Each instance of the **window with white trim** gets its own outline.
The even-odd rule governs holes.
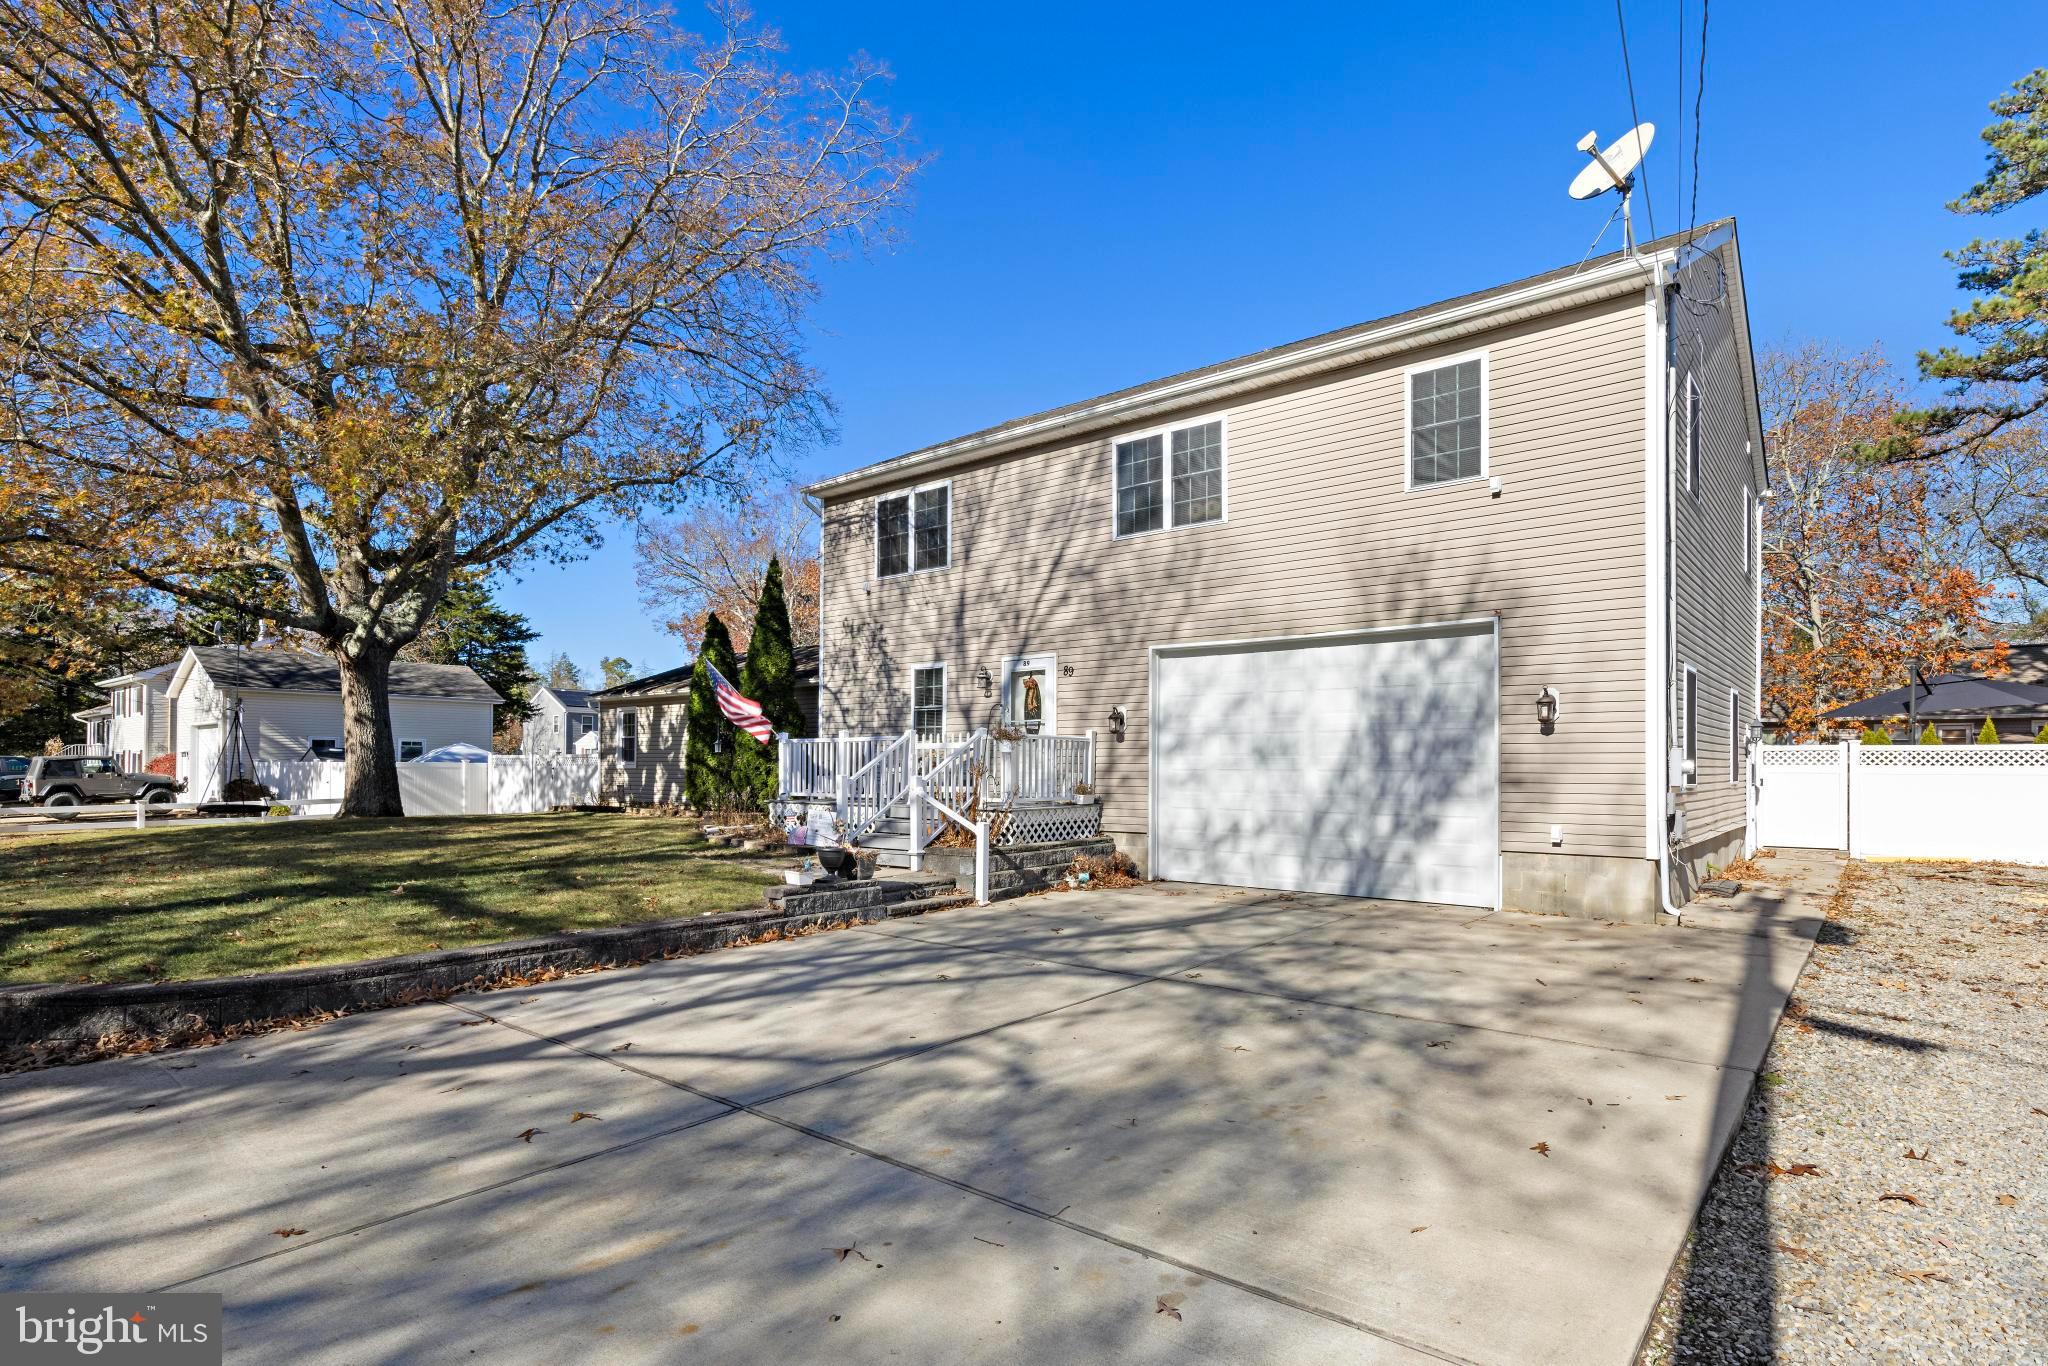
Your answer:
[[[308,742],[307,757],[316,760],[341,760],[345,758],[345,750],[342,740],[337,737],[311,737]]]
[[[1730,783],[1740,783],[1743,778],[1744,740],[1745,726],[1740,692],[1732,689],[1729,694],[1729,732],[1730,736],[1729,779]]]
[[[912,728],[920,739],[939,740],[944,738],[945,700],[945,665],[941,663],[914,668],[912,676]]]
[[[947,567],[950,557],[950,483],[938,483],[876,500],[876,570],[878,578]]]
[[[1698,783],[1698,674],[1693,666],[1685,665],[1684,670],[1682,701],[1682,720],[1683,752],[1687,765],[1685,780],[1687,787]]]
[[[1687,490],[1696,494],[1700,483],[1701,463],[1701,395],[1696,376],[1687,375],[1683,415],[1683,449]]]
[[[620,713],[620,726],[618,751],[621,764],[628,767],[633,766],[637,760],[638,736],[638,716],[636,711],[627,710]]]
[[[1742,508],[1743,512],[1743,572],[1746,579],[1755,573],[1757,545],[1757,503],[1754,491],[1746,484],[1743,490]]]
[[[1221,520],[1224,515],[1225,431],[1223,419],[1219,418],[1132,436],[1114,442],[1115,536],[1121,537]]]
[[[1409,487],[1418,488],[1480,478],[1486,474],[1486,357],[1474,356],[1432,368],[1412,370],[1408,373],[1409,403]]]
[[[399,761],[404,762],[415,760],[421,757],[425,752],[424,740],[415,739],[401,739],[398,743],[398,755]]]

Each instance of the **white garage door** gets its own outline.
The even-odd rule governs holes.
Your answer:
[[[1160,652],[1156,661],[1152,721],[1153,873],[1166,879],[1467,905],[1494,905],[1498,841],[1495,635],[1490,625],[1306,642]]]

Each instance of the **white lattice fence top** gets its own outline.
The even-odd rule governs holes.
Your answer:
[[[1843,758],[1843,746],[1830,744],[1821,745],[1761,746],[1755,750],[1756,761],[1766,767],[1828,767],[1840,764]]]
[[[1926,746],[1861,746],[1857,762],[1864,766],[1970,768],[2011,767],[2048,768],[2048,744]]]

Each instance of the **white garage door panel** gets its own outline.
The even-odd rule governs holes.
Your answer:
[[[1487,628],[1379,637],[1341,642],[1162,654],[1158,659],[1154,708],[1154,873],[1163,878],[1457,904],[1491,905],[1495,895],[1497,836],[1496,700],[1493,632]]]

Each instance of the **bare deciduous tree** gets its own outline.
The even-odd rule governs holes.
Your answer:
[[[603,521],[747,486],[770,446],[815,436],[828,409],[800,350],[800,321],[820,255],[873,241],[915,170],[900,128],[868,101],[875,69],[804,79],[778,69],[773,38],[732,12],[704,39],[636,0],[510,0],[495,6],[422,0],[0,0],[0,564],[59,583],[98,580],[148,587],[206,606],[244,607],[219,587],[245,569],[283,574],[292,592],[275,621],[321,640],[342,670],[348,815],[400,810],[386,689],[391,660],[421,629],[457,572],[580,553]]]
[[[642,519],[637,535],[638,575],[644,602],[666,629],[694,650],[700,642],[707,616],[715,612],[728,628],[736,649],[744,653],[770,558],[781,558],[793,641],[816,645],[819,626],[818,522],[795,488],[781,488],[744,501],[738,508],[715,504],[693,508],[673,520]]]

